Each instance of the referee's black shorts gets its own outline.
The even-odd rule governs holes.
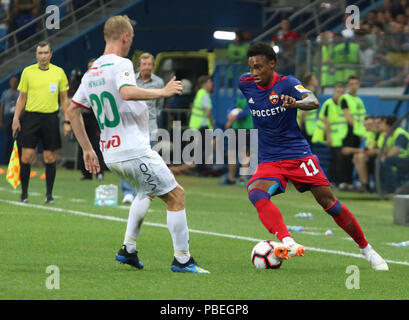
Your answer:
[[[21,120],[21,131],[20,136],[22,148],[35,148],[40,140],[42,141],[43,149],[49,151],[54,151],[61,148],[60,124],[59,123],[58,111],[53,113],[26,112],[26,110]]]

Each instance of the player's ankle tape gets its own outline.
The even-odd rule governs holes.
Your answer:
[[[262,199],[266,199],[269,200],[271,196],[270,194],[263,190],[261,189],[255,188],[249,191],[249,198],[253,205],[255,205],[258,201]]]

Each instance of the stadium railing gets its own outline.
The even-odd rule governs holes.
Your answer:
[[[99,12],[105,14],[107,6],[114,2],[114,0],[91,0],[86,2],[78,8],[74,8],[72,0],[67,0],[59,4],[55,3],[54,6],[58,7],[60,14],[59,28],[54,28],[55,22],[51,17],[53,11],[43,13],[23,26],[1,38],[0,42],[7,42],[6,49],[0,53],[0,65],[11,64],[23,53],[31,49],[40,41],[44,40],[51,41],[67,30],[71,31],[73,35],[79,32],[78,27],[78,22],[84,21],[92,14]],[[35,32],[32,31],[34,25]]]
[[[361,17],[363,17],[367,12],[381,4],[380,0],[360,0],[352,1],[336,0],[324,2],[320,0],[314,0],[316,1],[311,1],[306,5],[299,6],[289,3],[288,6],[292,9],[290,14],[281,14],[282,16],[286,16],[292,26],[293,26],[292,31],[296,32],[300,34],[302,33],[309,37],[316,35],[325,30],[334,29],[339,29],[340,25],[339,21],[342,21],[343,16],[345,15],[346,5],[351,4],[359,7],[361,12]],[[276,20],[277,16],[281,13],[280,9],[274,1],[269,8],[265,8],[263,15],[263,25],[264,29],[270,22],[276,22],[275,25],[269,28],[256,37],[253,41],[266,41],[270,36],[270,38],[279,31],[280,25]]]

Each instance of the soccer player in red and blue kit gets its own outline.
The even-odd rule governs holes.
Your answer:
[[[270,233],[274,234],[284,245],[274,252],[278,258],[285,258],[304,255],[305,247],[295,242],[284,223],[282,215],[279,209],[269,198],[285,191],[289,179],[299,192],[310,191],[321,206],[345,232],[349,234],[359,247],[362,254],[376,270],[388,270],[388,265],[367,241],[361,228],[354,216],[345,205],[340,202],[334,195],[316,156],[312,154],[311,150],[296,121],[297,109],[308,110],[319,108],[318,99],[309,91],[305,89],[296,77],[278,75],[274,70],[277,58],[274,49],[267,43],[259,42],[252,45],[248,50],[247,55],[250,72],[241,76],[239,87],[248,102],[253,118],[254,128],[258,130],[258,167],[250,179],[247,187],[250,200],[257,210],[260,220]]]

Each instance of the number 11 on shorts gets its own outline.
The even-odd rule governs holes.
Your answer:
[[[316,175],[319,171],[319,169],[317,169],[312,159],[310,158],[307,163],[303,162],[301,163],[300,168],[304,169],[305,173],[307,176],[311,176]],[[307,166],[311,167],[312,171],[311,173],[309,169]]]

